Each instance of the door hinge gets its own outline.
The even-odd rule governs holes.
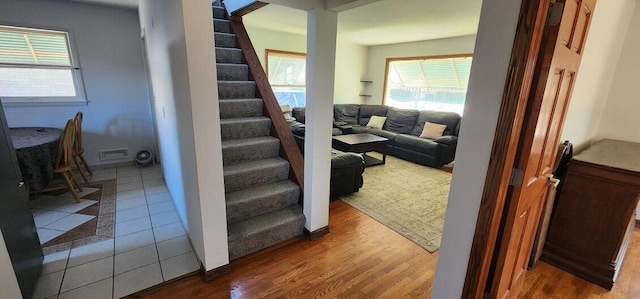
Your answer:
[[[562,17],[564,7],[564,3],[561,3],[557,2],[555,3],[550,3],[547,19],[546,26],[549,27],[557,26],[560,22]]]
[[[517,168],[513,168],[512,171],[509,184],[511,186],[521,186],[523,181],[524,176],[524,172],[521,170]]]

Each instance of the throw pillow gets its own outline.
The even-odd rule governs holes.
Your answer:
[[[284,117],[287,123],[290,123],[296,120],[292,115],[292,109],[290,105],[280,105],[280,107],[284,115]]]
[[[423,138],[428,138],[435,139],[440,137],[443,136],[443,133],[447,126],[445,125],[427,122],[425,122],[424,128],[420,136],[418,137]]]
[[[372,116],[366,126],[369,127],[380,129],[382,129],[383,126],[387,118],[386,117],[378,116],[374,116],[376,115]]]

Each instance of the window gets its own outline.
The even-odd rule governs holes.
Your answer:
[[[302,53],[280,51],[267,49],[266,51],[267,61],[267,75],[275,95],[280,105],[289,105],[292,107],[304,107],[306,103],[306,89],[305,85],[306,79],[306,54]]]
[[[401,108],[427,110],[450,111],[462,114],[466,95],[472,60],[471,54],[453,56],[398,58],[387,58],[387,66],[384,98],[384,104],[391,106]]]
[[[17,105],[40,103],[67,103],[76,102],[86,103],[80,70],[76,60],[72,54],[68,33],[61,31],[34,29],[0,25],[0,97],[4,103],[17,103]]]

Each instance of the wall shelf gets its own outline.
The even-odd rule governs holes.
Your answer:
[[[374,82],[370,80],[360,80],[360,82],[362,86],[361,91],[359,95],[360,97],[364,97],[368,98],[373,96],[372,95],[369,89],[370,84],[371,84]]]

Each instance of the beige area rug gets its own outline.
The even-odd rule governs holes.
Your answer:
[[[405,161],[391,156],[387,156],[385,165],[369,167],[365,169],[363,187],[357,192],[347,196],[340,197],[341,200],[363,212],[424,248],[432,253],[439,249],[451,179],[451,173]],[[375,157],[382,157],[374,153],[368,154]]]

